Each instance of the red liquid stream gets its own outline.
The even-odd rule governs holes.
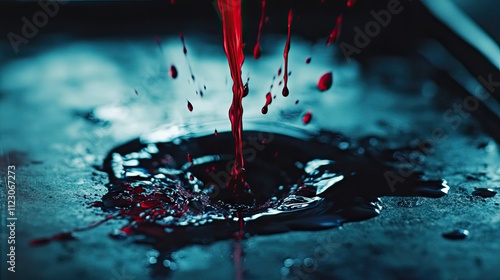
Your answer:
[[[233,82],[232,90],[233,94],[232,103],[229,112],[229,116],[231,123],[233,137],[235,141],[235,158],[234,165],[231,172],[231,179],[230,183],[234,189],[244,182],[242,171],[244,167],[244,161],[242,149],[242,129],[242,117],[243,113],[242,100],[244,93],[244,87],[241,75],[241,70],[244,60],[242,31],[241,0],[218,0],[218,5],[222,18],[224,41],[224,50],[227,57]]]
[[[288,18],[288,25],[287,23],[288,28],[287,39],[283,55],[284,57],[284,80],[283,78],[284,84],[282,95],[285,96],[285,97],[289,95],[289,90],[287,86],[288,78],[288,56],[290,48],[291,32],[291,25],[293,17],[293,13],[291,8],[289,11]]]
[[[262,29],[265,17],[264,15],[266,3],[266,0],[262,0],[262,7],[261,16],[259,24],[257,39],[256,43],[254,48],[253,55],[256,60],[260,58],[261,52],[260,41]]]

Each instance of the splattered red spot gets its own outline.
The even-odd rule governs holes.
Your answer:
[[[332,72],[328,72],[321,76],[321,77],[318,82],[317,86],[320,91],[325,91],[329,89],[332,85],[333,81],[333,77]]]
[[[303,123],[305,124],[309,124],[311,122],[312,118],[312,112],[308,111],[310,112],[306,112],[308,113],[304,114],[303,119]]]
[[[177,79],[178,73],[178,72],[175,66],[173,65],[171,65],[169,72],[170,76],[175,79],[176,77]]]

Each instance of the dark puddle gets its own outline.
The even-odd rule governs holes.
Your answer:
[[[213,133],[214,126],[206,129],[173,126],[157,131],[113,149],[106,158],[103,168],[109,175],[108,193],[92,205],[101,208],[110,215],[105,219],[122,219],[129,223],[110,235],[116,239],[131,238],[137,242],[149,243],[160,252],[157,273],[167,273],[169,269],[161,264],[170,263],[170,253],[188,244],[205,244],[218,240],[239,237],[240,222],[244,223],[244,236],[287,232],[293,230],[318,230],[340,226],[342,223],[373,218],[381,213],[380,196],[407,196],[440,197],[445,195],[449,188],[444,180],[424,179],[424,173],[414,171],[396,184],[388,183],[387,173],[398,174],[403,163],[401,159],[411,155],[414,150],[410,148],[388,149],[380,138],[368,137],[354,142],[340,134],[328,132],[306,132],[300,129],[271,125],[250,124],[243,136],[246,161],[245,171],[248,188],[238,191],[239,203],[235,202],[233,191],[225,187],[234,157],[233,139],[230,132]],[[204,131],[197,134],[190,131]]]

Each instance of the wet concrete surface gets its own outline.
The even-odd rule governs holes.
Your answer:
[[[338,131],[352,138],[374,135],[386,138],[396,146],[420,139],[432,139],[434,129],[442,129],[444,136],[425,157],[423,165],[414,167],[431,176],[448,179],[450,194],[440,199],[382,197],[382,215],[369,220],[345,224],[340,228],[318,231],[305,231],[253,237],[239,241],[227,240],[205,245],[191,245],[176,251],[172,257],[175,264],[167,279],[236,279],[240,273],[244,279],[498,279],[500,260],[500,195],[485,198],[471,194],[479,187],[500,191],[500,160],[498,146],[480,127],[473,115],[461,116],[460,123],[453,126],[443,117],[444,112],[463,101],[453,98],[453,93],[438,87],[423,74],[427,69],[411,59],[384,58],[362,72],[357,62],[346,63],[337,56],[318,47],[312,52],[311,45],[296,38],[291,53],[290,97],[279,96],[279,87],[275,81],[274,91],[278,96],[264,117],[260,111],[273,76],[281,65],[282,37],[262,39],[268,51],[258,62],[247,59],[243,72],[244,80],[250,72],[250,94],[244,101],[246,119],[279,121],[301,126],[301,115],[311,109],[314,113],[313,122],[304,129],[313,130],[319,128]],[[181,44],[177,37],[163,37],[163,55],[151,38],[109,41],[78,41],[60,38],[57,42],[47,39],[45,44],[20,57],[2,60],[0,76],[0,125],[2,189],[5,190],[7,166],[16,165],[16,273],[6,272],[6,231],[2,228],[2,279],[152,279],[157,253],[148,245],[113,239],[108,236],[125,221],[111,221],[93,229],[75,234],[76,240],[51,243],[45,246],[34,247],[29,244],[30,240],[85,226],[107,215],[90,204],[106,193],[107,175],[95,169],[113,147],[161,125],[171,123],[203,123],[209,120],[226,120],[230,99],[230,83],[222,49],[219,45],[204,44],[186,33],[190,60],[197,82],[190,82],[187,61],[181,54]],[[334,71],[334,84],[331,90],[322,93],[315,89],[316,80],[326,71]],[[463,240],[448,240],[441,235],[456,229],[466,229],[471,233]],[[174,81],[168,75],[169,64],[177,65],[180,77]],[[203,99],[194,92],[204,85],[208,86]],[[193,113],[186,109],[186,98],[194,104]],[[6,208],[2,206],[2,226],[6,220]],[[312,53],[310,66],[303,61]],[[239,251],[244,252],[241,260],[234,256]],[[2,205],[6,200],[6,192],[2,191]],[[90,111],[95,118],[83,118]]]

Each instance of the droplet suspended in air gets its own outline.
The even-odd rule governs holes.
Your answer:
[[[329,72],[323,75],[322,75],[318,82],[317,86],[320,91],[327,91],[332,85],[333,81],[333,77],[332,72]]]

